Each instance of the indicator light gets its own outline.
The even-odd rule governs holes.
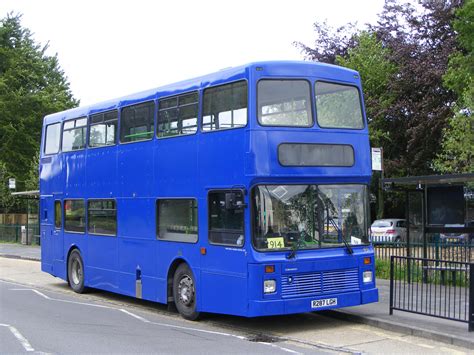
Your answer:
[[[274,265],[266,265],[265,268],[265,273],[272,273],[276,270],[275,269]]]

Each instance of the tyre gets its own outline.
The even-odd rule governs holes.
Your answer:
[[[73,250],[70,255],[68,261],[68,282],[73,291],[77,293],[82,293],[85,291],[84,282],[84,266],[82,258],[80,252],[77,250]]]
[[[187,264],[183,263],[178,266],[173,278],[173,296],[176,308],[183,318],[190,320],[197,320],[201,314],[196,311],[196,294],[195,279],[191,270]]]

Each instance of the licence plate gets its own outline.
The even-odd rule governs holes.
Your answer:
[[[311,303],[311,308],[320,308],[329,306],[333,306],[337,305],[337,298],[327,298],[329,299],[312,300]]]

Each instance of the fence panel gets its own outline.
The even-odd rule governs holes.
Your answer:
[[[31,225],[9,224],[0,224],[0,242],[9,243],[18,243],[38,245],[40,244],[40,239],[39,226],[36,224]],[[22,236],[22,225],[25,228]]]
[[[474,261],[474,239],[470,241],[466,239],[457,241],[444,240],[437,238],[430,238],[426,245],[421,241],[412,242],[408,245],[406,241],[393,241],[378,237],[372,237],[372,243],[374,247],[376,258],[380,260],[390,260],[391,256],[409,256],[417,258],[423,258],[452,261],[465,262],[469,262]],[[426,255],[424,249],[426,246]]]
[[[474,263],[412,257],[392,256],[390,272],[390,315],[396,310],[420,314],[468,323],[470,331],[474,331]]]
[[[0,242],[16,243],[20,243],[21,239],[21,226],[18,224],[7,225],[5,224],[0,224]]]

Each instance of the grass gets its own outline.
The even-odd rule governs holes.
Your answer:
[[[386,260],[382,260],[376,259],[375,262],[375,268],[376,278],[385,279],[390,279],[390,261]]]
[[[455,273],[448,271],[444,271],[444,277],[442,277],[442,271],[430,269],[430,270],[423,269],[422,264],[413,261],[411,264],[410,276],[411,282],[423,282],[423,275],[424,273],[426,278],[425,283],[440,284],[455,286],[467,287],[470,282],[466,275],[466,271],[456,271]],[[390,280],[390,261],[376,259],[375,267],[376,271],[376,278]],[[408,271],[407,264],[395,264],[394,279],[399,280],[408,281]]]

